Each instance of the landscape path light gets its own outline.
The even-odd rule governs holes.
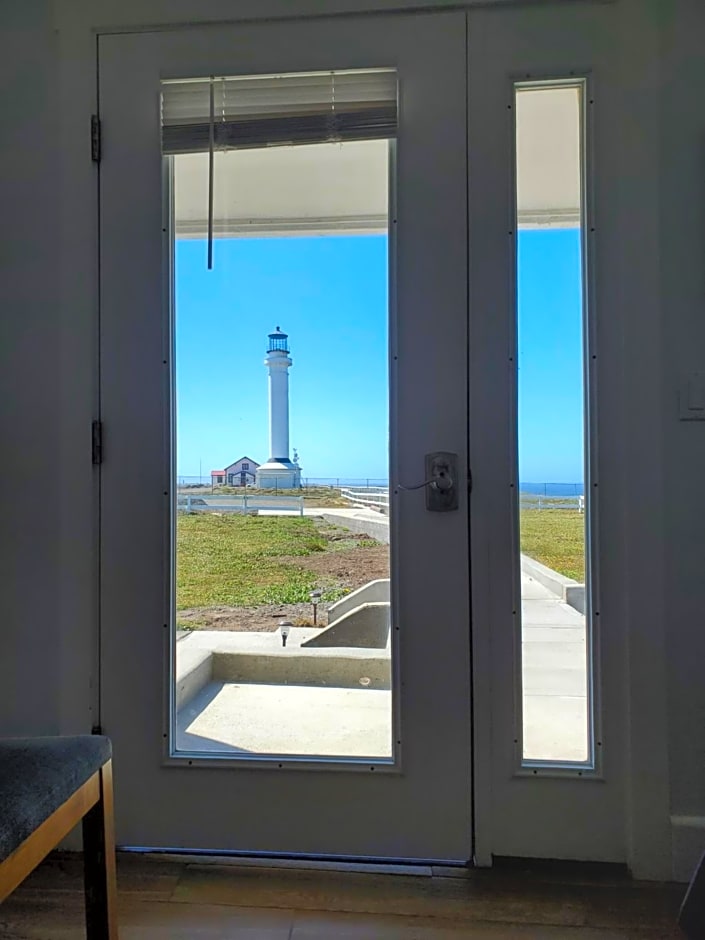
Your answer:
[[[311,602],[313,606],[313,625],[316,626],[317,624],[317,608],[322,596],[322,590],[317,589],[310,592],[310,596]]]
[[[281,621],[279,625],[280,627],[282,639],[282,646],[286,648],[287,641],[292,625],[290,621]]]

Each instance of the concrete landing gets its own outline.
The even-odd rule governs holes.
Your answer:
[[[305,649],[306,642],[332,628],[292,628],[284,648],[280,632],[195,631],[178,641],[176,649],[176,708],[183,709],[211,680],[253,684],[360,689],[391,689],[391,651],[389,642],[377,648],[346,646]]]
[[[327,688],[221,682],[210,682],[178,715],[176,743],[179,750],[282,756],[341,757],[391,759],[391,691],[385,690]]]

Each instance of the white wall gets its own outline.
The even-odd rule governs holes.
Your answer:
[[[705,423],[678,421],[677,389],[686,372],[705,370],[705,107],[705,60],[702,43],[705,32],[705,8],[699,0],[683,0],[665,26],[663,41],[664,67],[661,198],[662,347],[666,377],[666,418],[659,443],[665,450],[665,504],[666,538],[663,548],[668,606],[666,622],[670,687],[669,731],[671,766],[671,803],[674,820],[674,860],[678,876],[689,871],[696,853],[705,849]]]
[[[61,467],[61,401],[62,371],[59,353],[61,333],[58,250],[58,191],[55,167],[57,121],[55,111],[56,45],[49,2],[10,0],[0,10],[0,86],[2,90],[0,138],[0,212],[2,231],[0,254],[0,308],[3,326],[0,335],[0,440],[2,444],[0,476],[3,501],[0,537],[2,564],[0,674],[0,729],[1,733],[55,731],[60,728],[60,677],[56,669],[61,647],[57,614],[60,603],[61,484],[58,474],[45,475],[46,466]]]
[[[0,522],[2,568],[0,672],[0,734],[89,730],[93,720],[90,685],[96,645],[94,488],[90,454],[90,422],[96,410],[95,222],[92,210],[96,179],[88,148],[88,118],[95,105],[95,28],[111,25],[178,22],[246,16],[390,9],[430,5],[412,0],[295,0],[213,0],[198,5],[191,0],[4,0],[0,9],[0,202],[3,226],[0,253],[1,368],[0,471],[4,500]],[[632,691],[632,725],[640,731],[631,748],[634,774],[648,770],[648,723],[657,730],[664,714],[648,715],[650,664],[656,684],[665,655],[668,675],[668,748],[658,745],[655,761],[665,760],[673,824],[676,873],[685,875],[705,838],[705,424],[678,422],[676,391],[685,371],[705,369],[705,61],[702,54],[705,8],[699,0],[617,0],[628,18],[621,33],[626,73],[634,62],[631,135],[645,127],[645,164],[624,178],[627,187],[637,178],[654,202],[651,260],[660,265],[659,315],[640,326],[635,310],[623,352],[633,378],[634,437],[624,445],[635,480],[652,481],[642,514],[631,510],[624,515],[631,534],[628,610],[633,675],[648,679]],[[639,571],[660,573],[663,607],[650,605],[651,580]],[[642,533],[651,549],[647,560],[637,547]],[[641,35],[657,39],[656,51],[641,43]],[[665,646],[660,629],[652,629],[654,619],[665,624]],[[41,468],[54,464],[57,473],[45,476]],[[642,825],[649,812],[648,801],[640,810]]]

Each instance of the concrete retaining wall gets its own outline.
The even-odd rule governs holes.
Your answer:
[[[383,602],[390,603],[390,579],[377,579],[366,584],[349,594],[328,608],[328,625],[332,624],[346,614],[365,603],[376,603]]]
[[[327,686],[331,687],[387,689],[391,688],[391,659],[383,654],[367,655],[358,650],[353,654],[336,650],[311,650],[304,653],[294,652],[284,654],[213,652],[213,680],[286,685]]]
[[[364,516],[346,516],[323,512],[322,517],[329,523],[343,527],[358,534],[366,534],[384,544],[389,544],[389,521],[387,517],[380,517],[380,521]]]
[[[302,643],[302,648],[319,648],[323,647],[348,648],[386,649],[390,631],[390,604],[388,600],[379,602],[360,604],[353,609],[348,611],[316,636]]]
[[[183,648],[179,650],[175,695],[177,711],[187,704],[207,684],[213,679],[213,659],[211,650],[198,649],[191,651]]]
[[[566,577],[522,553],[521,558],[521,568],[523,573],[532,578],[558,596],[567,604],[583,614],[585,613],[585,585]]]
[[[177,646],[176,705],[177,711],[183,708],[206,686],[214,680],[277,685],[302,685],[355,688],[389,689],[391,685],[391,663],[389,650],[380,648],[323,648],[302,650],[299,645],[312,631],[292,629],[300,635],[292,635],[291,639],[295,646],[284,648],[275,644],[279,636],[272,634],[231,634],[212,631],[202,631],[183,638]],[[259,644],[273,642],[269,648],[263,650]]]

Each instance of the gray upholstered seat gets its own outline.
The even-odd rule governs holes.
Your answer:
[[[108,738],[101,736],[82,735],[78,736],[0,739],[0,862],[6,858],[107,761],[111,758],[111,744]]]

